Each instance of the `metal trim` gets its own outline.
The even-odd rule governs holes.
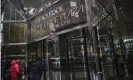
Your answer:
[[[26,23],[26,20],[3,20],[5,21],[1,21],[1,23]]]
[[[1,44],[4,45],[10,45],[8,46],[13,45],[26,45],[26,43],[9,43],[5,44]]]
[[[18,3],[20,7],[24,14],[25,19],[27,19],[26,11],[24,10],[19,0],[17,0]],[[24,4],[23,3],[23,5],[24,5]]]
[[[31,41],[30,41],[26,44],[29,44],[40,41],[44,39],[49,38],[49,36],[44,36],[44,37]]]
[[[6,57],[24,57],[28,55],[5,55],[7,56],[3,56]]]
[[[69,29],[68,29],[55,33],[55,35],[59,35],[62,34],[73,31],[79,29],[89,26],[89,23],[84,23],[86,24],[82,24]]]

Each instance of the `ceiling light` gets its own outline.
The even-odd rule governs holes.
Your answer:
[[[24,7],[24,10],[28,10],[28,8]]]
[[[122,8],[123,7],[118,8],[121,10]]]
[[[40,8],[39,12],[40,12],[44,9],[42,8],[44,7]]]
[[[34,9],[33,7],[29,12],[31,15],[33,13]]]
[[[35,8],[31,8],[29,12],[32,16],[36,11]]]

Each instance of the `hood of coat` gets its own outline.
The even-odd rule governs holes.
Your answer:
[[[12,60],[10,64],[12,65],[10,66],[17,64],[18,64],[17,60]]]

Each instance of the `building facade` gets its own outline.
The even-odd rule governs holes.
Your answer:
[[[26,42],[25,46],[25,50],[27,64],[30,59],[33,59],[32,54],[34,53],[41,58],[43,64],[45,69],[43,73],[42,79],[59,80],[116,80],[123,80],[125,79],[132,80],[133,75],[132,71],[132,67],[133,41],[132,36],[133,38],[133,27],[132,23],[133,15],[132,17],[133,12],[132,8],[133,1],[129,0],[53,0],[55,1],[48,0],[48,6],[44,5],[42,11],[40,8],[37,13],[36,11],[34,16],[29,18],[32,15],[28,15],[26,22],[24,22],[25,28],[23,27],[25,31],[23,32],[25,36],[23,41]],[[14,33],[14,35],[17,34],[15,39],[10,33],[9,37],[10,41],[17,40],[11,43],[17,43],[21,40],[18,34],[22,35],[21,31],[19,31]],[[4,32],[4,42],[7,41],[6,35]],[[11,31],[5,30],[3,31],[12,32],[17,31],[16,29],[13,31],[9,29]],[[15,21],[15,24],[19,25]],[[25,66],[28,67],[28,64]],[[4,53],[7,54],[7,52]],[[15,28],[10,28],[13,29]],[[28,74],[27,75],[28,78]]]

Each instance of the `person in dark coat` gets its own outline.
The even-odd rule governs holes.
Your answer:
[[[43,66],[41,61],[39,57],[38,56],[32,64],[32,80],[40,80],[41,78],[42,73],[43,69]]]
[[[129,51],[127,61],[127,66],[129,75],[131,80],[133,80],[133,51]]]
[[[28,72],[27,70],[28,74],[28,80],[32,80],[32,61],[33,60],[29,59],[28,64]]]
[[[117,63],[118,67],[119,79],[122,80],[125,78],[125,71],[124,60],[122,56],[118,54],[116,55],[117,57]]]

